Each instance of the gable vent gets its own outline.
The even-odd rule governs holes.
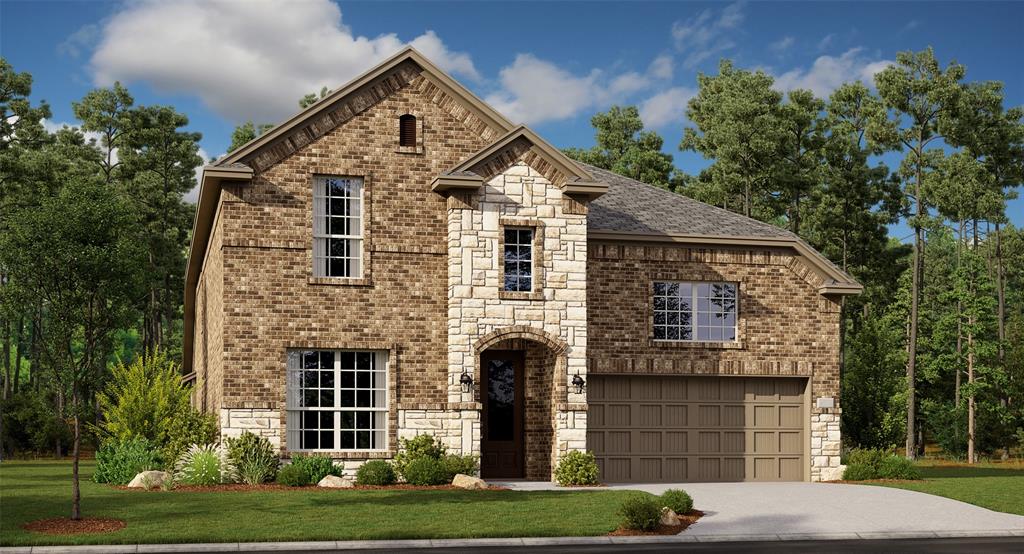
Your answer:
[[[399,145],[403,147],[416,147],[416,128],[417,126],[416,117],[410,114],[405,114],[400,117],[399,134],[400,132]]]

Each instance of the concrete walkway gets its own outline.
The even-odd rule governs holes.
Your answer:
[[[866,538],[875,535],[938,533],[948,537],[950,533],[1006,532],[1007,536],[1015,531],[1024,532],[1024,516],[1001,513],[951,499],[912,491],[878,486],[812,483],[684,483],[686,484],[610,485],[611,489],[638,490],[659,494],[670,488],[683,488],[693,497],[695,508],[705,511],[705,516],[683,533],[700,537],[722,537],[790,534],[795,535],[838,535],[834,538]],[[525,482],[497,483],[518,490],[553,490],[559,488],[547,483]]]

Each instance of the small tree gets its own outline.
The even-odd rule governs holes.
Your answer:
[[[44,303],[49,317],[45,335],[39,338],[43,363],[52,373],[52,385],[71,400],[70,413],[73,423],[72,519],[80,519],[79,457],[80,453],[82,409],[87,402],[84,396],[104,363],[102,353],[108,351],[112,332],[132,321],[132,306],[143,289],[139,275],[144,253],[134,236],[136,229],[132,213],[120,196],[95,178],[84,178],[66,183],[57,195],[46,198],[36,207],[25,208],[14,213],[0,237],[0,265],[9,273],[11,285],[24,297],[37,298]]]

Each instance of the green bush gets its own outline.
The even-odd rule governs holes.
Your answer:
[[[858,481],[874,479],[878,478],[878,473],[877,468],[872,466],[861,463],[849,463],[843,473],[843,480],[852,481]]]
[[[343,475],[342,468],[334,464],[333,460],[328,456],[320,454],[304,455],[306,454],[295,454],[292,458],[292,464],[304,468],[310,479],[310,483],[315,484],[328,475],[339,476]]]
[[[555,480],[561,486],[592,485],[598,483],[598,469],[594,455],[590,452],[570,451],[560,460],[555,470]]]
[[[442,461],[438,459],[427,457],[421,457],[409,461],[405,467],[404,472],[404,477],[407,483],[414,485],[428,486],[449,484],[451,480],[449,477],[447,469]]]
[[[468,455],[445,454],[441,459],[448,475],[448,481],[451,482],[457,474],[461,474],[475,476],[477,472],[478,461],[476,456]]]
[[[394,469],[390,463],[382,460],[371,460],[359,467],[356,474],[356,484],[360,485],[381,486],[391,485],[395,483],[397,479]]]
[[[212,444],[217,442],[219,434],[217,418],[212,414],[205,414],[189,406],[171,418],[168,423],[169,427],[163,435],[165,442],[161,449],[161,456],[171,470],[175,461],[181,458],[191,445],[200,444]]]
[[[684,490],[678,489],[668,489],[660,497],[662,506],[670,508],[677,514],[682,515],[691,511],[693,507],[693,500]]]
[[[293,463],[284,466],[280,469],[277,475],[277,482],[281,484],[294,487],[305,486],[311,484],[310,475],[305,467]]]
[[[399,475],[408,480],[406,474],[406,466],[413,461],[418,459],[425,458],[436,460],[440,460],[446,453],[446,449],[442,443],[429,434],[423,434],[410,439],[399,439],[400,450],[395,456],[393,462],[395,468]]]
[[[45,394],[28,389],[23,389],[0,403],[0,418],[3,422],[0,431],[0,446],[5,456],[13,456],[17,453],[52,453],[57,441],[67,446],[71,443],[72,435],[67,423],[59,417],[53,407],[53,403]]]
[[[878,469],[878,477],[884,479],[911,480],[918,480],[922,477],[920,471],[911,460],[901,456],[891,455],[883,459]]]
[[[265,438],[247,431],[236,438],[227,438],[227,446],[228,458],[237,469],[239,480],[247,484],[258,484],[274,480],[279,466],[279,459],[271,443]]]
[[[133,438],[122,441],[110,441],[103,445],[96,453],[97,466],[93,478],[95,482],[122,485],[128,484],[138,473],[163,467],[158,452],[146,438]]]
[[[860,448],[854,448],[847,453],[846,458],[846,464],[851,465],[863,465],[874,468],[878,468],[883,460],[888,454],[885,450],[869,448],[868,449]]]
[[[638,494],[626,498],[623,502],[618,513],[623,517],[622,525],[629,529],[650,531],[658,527],[661,516],[661,508],[655,498],[649,495],[644,494],[642,495]]]
[[[234,482],[236,475],[236,469],[231,463],[225,451],[218,445],[193,445],[181,458],[176,465],[175,480],[184,484],[206,486]]]

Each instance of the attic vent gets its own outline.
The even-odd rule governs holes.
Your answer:
[[[400,127],[399,131],[400,135],[399,140],[399,146],[404,147],[416,147],[416,128],[417,126],[416,117],[410,114],[404,114],[399,119]]]

